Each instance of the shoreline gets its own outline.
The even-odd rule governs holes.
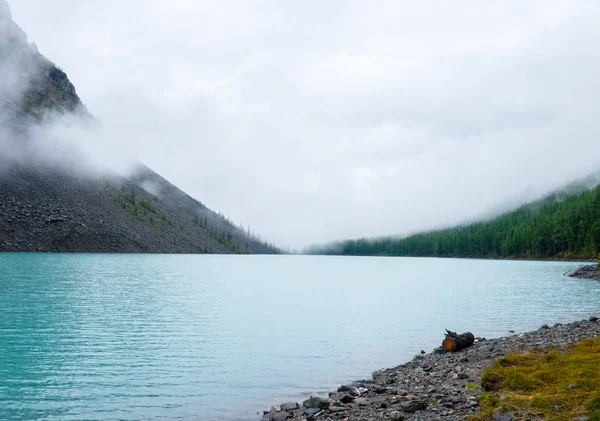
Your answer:
[[[341,386],[335,391],[329,393],[329,398],[309,397],[304,401],[283,403],[265,412],[261,420],[326,421],[353,421],[377,419],[397,421],[430,421],[442,419],[453,421],[463,420],[480,410],[479,398],[482,392],[481,383],[482,372],[494,361],[511,352],[523,352],[536,348],[555,346],[563,348],[582,339],[595,337],[600,334],[600,320],[592,314],[589,319],[563,324],[557,323],[552,326],[544,325],[534,331],[524,332],[487,340],[483,338],[468,348],[458,352],[444,353],[433,352],[415,356],[412,360],[392,368],[375,371],[371,379],[358,380]]]
[[[570,258],[572,259],[551,257],[545,258],[531,258],[509,257],[470,257],[448,256],[432,256],[386,255],[355,255],[333,254],[318,254],[304,253],[306,254],[299,253],[294,255],[304,256],[327,257],[338,257],[355,258],[359,257],[370,258],[405,258],[428,259],[446,259],[469,260],[482,260],[487,261],[491,260],[498,261],[520,261],[543,262],[561,262],[568,263],[572,262],[587,263],[597,263],[599,260],[594,259]]]

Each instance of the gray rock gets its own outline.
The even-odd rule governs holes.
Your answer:
[[[567,390],[571,391],[572,390],[578,387],[578,385],[575,381],[574,383],[572,383],[567,386]]]
[[[392,411],[389,415],[391,421],[404,421],[405,419],[401,412],[397,411]]]
[[[347,395],[343,395],[340,399],[340,403],[341,402],[345,404],[346,404],[354,402],[355,398],[353,396],[346,394]]]
[[[304,414],[308,416],[311,416],[316,414],[320,412],[322,410],[318,408],[304,408],[303,411]]]
[[[329,408],[331,401],[328,399],[317,397],[312,397],[311,395],[311,397],[303,402],[303,406],[306,408],[312,408],[325,409]]]
[[[409,413],[414,413],[414,412],[426,409],[427,405],[427,403],[423,401],[413,400],[414,401],[405,402],[401,404],[401,407],[402,411]]]
[[[300,408],[299,404],[296,402],[287,402],[282,404],[281,403],[280,407],[282,411],[288,411],[295,410]]]
[[[569,272],[565,273],[565,276],[588,279],[600,280],[600,273],[596,265],[583,265]]]
[[[283,421],[291,417],[291,414],[286,411],[279,411],[281,412],[274,413],[272,418],[270,419],[273,421]]]

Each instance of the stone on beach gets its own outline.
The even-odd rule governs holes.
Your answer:
[[[306,408],[312,408],[325,409],[329,408],[331,402],[330,399],[327,399],[319,397],[312,397],[311,395],[311,397],[303,402],[303,406]]]
[[[282,411],[289,411],[301,408],[297,402],[287,402],[282,404],[281,403],[280,407]]]

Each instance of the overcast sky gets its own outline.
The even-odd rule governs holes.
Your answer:
[[[295,247],[342,238],[406,233],[467,220],[536,196],[571,179],[600,168],[600,54],[600,2],[554,1],[525,2],[520,0],[501,2],[330,1],[58,0],[9,0],[14,18],[40,50],[68,73],[83,101],[115,139],[122,139],[125,148],[196,198],[277,244]]]

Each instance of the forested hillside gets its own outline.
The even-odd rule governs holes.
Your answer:
[[[325,254],[356,255],[467,257],[561,258],[568,259],[596,259],[600,251],[600,185],[592,189],[565,196],[564,192],[553,194],[543,199],[523,206],[489,221],[417,234],[402,238],[360,239],[339,242],[314,251]]]

